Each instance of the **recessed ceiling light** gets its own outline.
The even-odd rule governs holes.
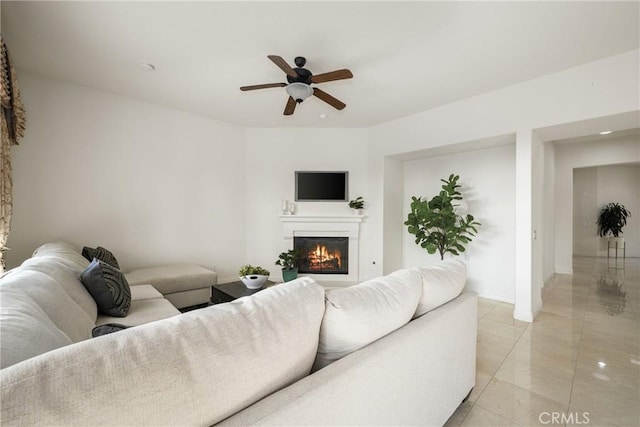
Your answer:
[[[318,116],[322,119],[326,119],[327,118],[327,114],[326,113],[322,113]]]
[[[149,63],[142,62],[138,64],[141,70],[147,72],[154,71],[156,67],[153,64]]]
[[[604,131],[600,132],[600,135],[605,135],[610,134],[613,132],[610,130],[606,130],[608,131]]]

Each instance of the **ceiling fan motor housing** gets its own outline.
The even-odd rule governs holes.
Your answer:
[[[294,68],[294,70],[298,76],[294,78],[288,75],[286,76],[289,83],[300,82],[298,83],[303,83],[309,85],[311,84],[311,78],[313,75],[309,70],[304,68],[298,67],[299,68]]]

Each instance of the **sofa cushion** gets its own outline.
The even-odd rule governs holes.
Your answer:
[[[52,277],[39,271],[19,268],[12,272],[2,279],[2,290],[14,289],[23,293],[33,300],[46,314],[49,319],[74,342],[80,341],[91,337],[91,331],[94,326],[94,319],[89,318],[87,314],[65,291]]]
[[[320,326],[324,309],[324,289],[307,277],[266,289],[249,297],[183,314],[178,316],[85,341],[53,351],[0,371],[0,396],[3,425],[212,425],[308,375],[316,353]]]
[[[78,274],[86,268],[90,260],[86,260],[79,252],[78,250],[68,243],[59,241],[55,242],[46,243],[37,248],[33,253],[33,257],[52,256],[59,258],[60,261],[64,262],[67,266]]]
[[[129,311],[131,303],[131,293],[127,282],[123,273],[109,264],[98,259],[94,259],[80,277],[82,282],[94,299],[100,312],[109,316],[122,317],[126,316]]]
[[[217,277],[216,273],[197,265],[189,264],[174,264],[168,265],[138,269],[125,274],[130,285],[150,284],[164,295],[172,293],[211,287],[217,283]]]
[[[384,277],[373,279],[351,287],[328,290],[325,295],[326,307],[321,329],[318,353],[314,366],[315,371],[344,356],[363,347],[402,326],[412,319],[422,291],[421,278],[415,270],[401,270]]]
[[[29,270],[38,271],[53,278],[66,292],[87,314],[94,322],[97,316],[97,307],[95,301],[81,282],[78,275],[87,267],[89,263],[81,257],[79,253],[76,253],[83,261],[84,266],[76,271],[76,269],[79,265],[74,261],[70,261],[66,255],[48,253],[45,255],[41,255],[25,260],[18,270]]]
[[[0,372],[10,366],[55,349],[72,344],[71,339],[55,326],[38,304],[23,292],[3,285],[0,289],[0,368]],[[0,399],[4,399],[4,394]]]
[[[437,265],[415,268],[421,274],[423,291],[414,317],[418,317],[428,312],[457,297],[462,291],[465,285],[467,276],[465,262],[455,259],[450,260],[445,260]]]
[[[96,325],[100,325],[108,323],[120,323],[129,326],[137,326],[181,314],[180,311],[176,308],[167,300],[163,298],[150,299],[131,301],[130,309],[126,317],[105,315],[101,314],[96,320]]]
[[[152,299],[162,299],[163,295],[159,292],[151,285],[132,285],[129,282],[132,302],[133,301]]]
[[[85,246],[82,250],[82,256],[88,260],[88,261],[92,261],[93,259],[97,259],[106,263],[116,268],[116,269],[120,269],[119,263],[115,257],[112,252],[100,246],[93,248]]]

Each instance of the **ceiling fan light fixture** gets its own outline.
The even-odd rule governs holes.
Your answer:
[[[297,82],[287,84],[286,91],[296,102],[300,103],[313,94],[312,88],[308,84]]]

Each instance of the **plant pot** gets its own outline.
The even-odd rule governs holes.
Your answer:
[[[264,284],[267,280],[269,276],[265,275],[250,275],[246,276],[241,276],[240,279],[248,289],[258,289],[262,288]]]
[[[282,269],[283,282],[287,282],[296,279],[298,275],[298,268],[293,268],[295,269],[288,269],[290,270]]]
[[[353,209],[353,214],[356,215],[362,215],[363,213],[363,209]]]
[[[619,248],[623,248],[625,244],[624,237],[609,237],[610,245],[610,247],[615,248],[615,247]]]

